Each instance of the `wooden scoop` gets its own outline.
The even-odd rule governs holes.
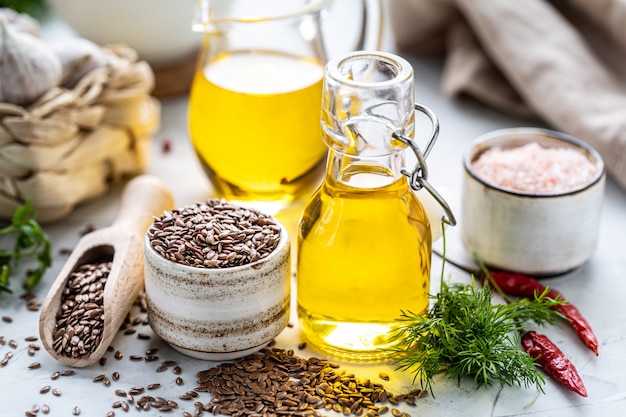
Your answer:
[[[93,364],[103,356],[137,298],[139,292],[143,286],[143,245],[145,233],[153,221],[152,216],[162,215],[163,211],[173,209],[174,199],[166,184],[156,177],[144,175],[135,178],[128,183],[123,193],[117,218],[111,226],[84,235],[80,240],[54,282],[43,304],[39,324],[40,337],[45,348],[56,360],[65,365],[75,367],[83,367]],[[111,270],[106,282],[103,295],[104,322],[102,339],[99,346],[88,356],[73,358],[58,354],[54,348],[54,334],[57,314],[62,302],[62,294],[67,285],[68,277],[83,264],[112,260]]]

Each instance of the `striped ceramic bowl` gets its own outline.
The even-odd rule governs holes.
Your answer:
[[[281,224],[280,244],[265,258],[242,266],[209,269],[186,266],[166,259],[153,249],[146,235],[144,245],[144,266],[146,298],[149,323],[154,332],[175,349],[191,357],[208,360],[226,360],[239,358],[262,349],[285,328],[289,320],[290,302],[290,283],[291,269],[289,235]]]

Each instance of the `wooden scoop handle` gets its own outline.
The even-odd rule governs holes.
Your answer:
[[[152,216],[161,215],[163,211],[173,209],[174,203],[173,198],[166,184],[156,176],[142,175],[131,180],[127,185],[122,195],[117,217],[113,224],[109,228],[109,234],[115,249],[111,270],[104,291],[104,330],[100,346],[89,356],[76,361],[72,366],[86,366],[93,363],[103,356],[135,301],[143,285],[143,242],[146,231],[153,221]]]
[[[146,231],[152,222],[152,216],[161,215],[163,211],[174,209],[174,199],[166,184],[158,178],[147,175],[142,175],[130,181],[123,192],[117,217],[112,226],[94,231],[83,236],[76,246],[55,280],[43,304],[40,316],[40,333],[42,342],[47,351],[61,363],[68,366],[81,367],[90,365],[103,356],[135,300],[143,284],[143,241]],[[70,357],[57,353],[54,347],[53,335],[56,322],[56,314],[62,302],[63,292],[70,274],[78,265],[99,260],[112,257],[112,267],[104,289],[104,332],[99,346],[88,356]]]
[[[123,192],[120,205],[117,216],[111,227],[133,232],[143,236],[148,228],[153,222],[152,216],[160,214],[165,210],[171,210],[174,205],[173,198],[166,184],[159,178],[149,175],[141,175],[131,180],[126,186]]]

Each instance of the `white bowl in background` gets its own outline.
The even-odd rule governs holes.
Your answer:
[[[188,57],[198,50],[202,41],[202,35],[191,31],[190,25],[197,0],[46,0],[51,10],[71,27],[78,35],[101,45],[111,43],[124,43],[136,51],[140,57],[157,67],[175,63]]]

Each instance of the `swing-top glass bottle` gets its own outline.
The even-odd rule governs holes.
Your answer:
[[[324,141],[329,149],[325,180],[304,209],[298,232],[297,290],[299,322],[306,337],[315,346],[333,355],[362,360],[377,359],[388,355],[393,343],[390,336],[403,309],[418,313],[427,311],[431,257],[431,229],[425,210],[405,177],[405,152],[414,136],[415,109],[424,109],[434,125],[438,125],[432,111],[414,104],[413,70],[407,61],[395,55],[378,52],[356,52],[329,62],[325,69],[321,118]]]

